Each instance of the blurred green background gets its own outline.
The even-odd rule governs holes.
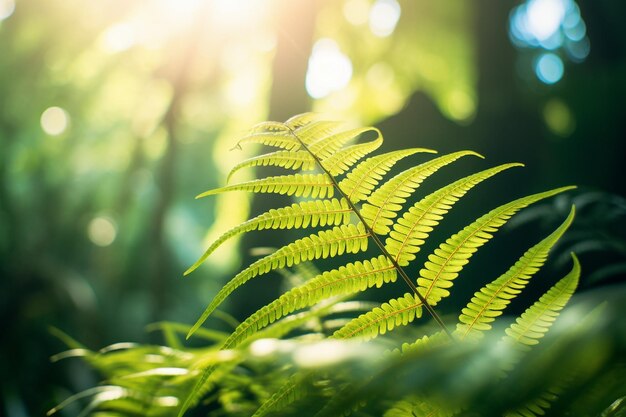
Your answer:
[[[223,184],[229,168],[249,154],[231,150],[238,135],[253,124],[267,119],[280,120],[311,109],[352,123],[375,124],[383,130],[386,150],[412,146],[429,147],[443,152],[470,148],[486,155],[489,165],[519,160],[527,165],[523,173],[479,194],[467,208],[495,206],[501,192],[511,198],[561,185],[577,184],[580,190],[555,202],[546,221],[547,206],[530,211],[517,223],[554,224],[563,218],[572,199],[579,208],[578,220],[558,252],[579,251],[584,269],[583,288],[620,283],[626,271],[625,204],[626,109],[626,3],[619,0],[435,1],[363,0],[0,0],[0,281],[1,347],[0,414],[16,417],[40,415],[70,394],[94,385],[97,378],[78,363],[51,364],[48,357],[65,347],[48,332],[53,325],[94,349],[117,341],[158,342],[144,326],[162,320],[193,323],[208,301],[254,247],[280,245],[263,237],[227,244],[197,272],[182,280],[182,272],[193,263],[212,239],[253,212],[282,203],[277,199],[251,202],[238,193],[194,201],[195,194]],[[231,310],[238,318],[260,306],[259,298],[276,296],[277,286],[260,283],[241,293],[255,299]]]

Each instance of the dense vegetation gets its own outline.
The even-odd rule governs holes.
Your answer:
[[[262,120],[283,121],[296,114],[314,111],[354,126],[374,126],[384,133],[385,143],[364,158],[403,155],[377,185],[412,167],[470,148],[485,159],[468,152],[426,179],[407,201],[406,206],[465,177],[502,165],[503,170],[471,189],[432,231],[406,271],[414,286],[428,254],[471,221],[508,201],[571,184],[578,186],[521,209],[464,267],[447,297],[433,307],[451,333],[473,294],[504,272],[527,250],[561,227],[575,205],[575,218],[550,252],[550,259],[505,310],[506,318],[518,317],[573,268],[572,251],[580,259],[581,273],[576,294],[568,305],[590,299],[586,312],[612,299],[592,329],[600,363],[615,352],[596,340],[619,336],[619,299],[626,274],[626,207],[623,156],[626,152],[623,98],[626,94],[626,33],[623,21],[626,3],[613,0],[432,1],[428,0],[112,0],[105,2],[74,0],[0,0],[0,227],[0,355],[6,359],[0,369],[0,414],[15,417],[40,416],[78,392],[96,393],[131,382],[125,375],[154,368],[142,356],[168,362],[167,352],[184,352],[175,368],[188,369],[198,356],[222,345],[240,323],[313,277],[352,264],[357,268],[384,256],[370,236],[367,251],[308,261],[251,279],[232,292],[188,341],[183,337],[227,282],[254,262],[293,242],[323,230],[357,224],[356,215],[308,228],[246,230],[249,220],[268,211],[321,200],[343,201],[341,194],[303,199],[282,194],[223,192],[196,201],[191,197],[205,190],[281,174],[281,168],[243,161],[260,155],[256,144],[230,151],[248,128]],[[402,276],[387,274],[379,287],[360,292],[332,307],[329,300],[292,312],[294,330],[284,338],[329,336],[360,315],[413,291]],[[204,415],[216,408],[250,414],[285,382],[286,374],[255,356],[219,382],[221,386],[187,413]],[[421,335],[437,332],[426,309],[420,318],[359,346],[393,350]],[[163,387],[163,397],[184,398],[194,380],[179,374],[181,385]],[[86,366],[81,359],[49,360],[69,346],[81,348],[94,366]],[[229,229],[234,231],[191,275],[182,274]],[[92,396],[63,407],[60,417],[77,416]],[[315,405],[328,402],[328,395],[316,381],[308,395]],[[301,175],[322,174],[319,166],[303,156]],[[333,390],[363,374],[346,362],[346,374]],[[546,347],[564,319],[560,319],[533,352]],[[380,394],[388,399],[405,397],[403,392],[387,393],[382,374]],[[504,332],[501,316],[483,339]],[[364,144],[378,136],[372,128],[358,139]],[[244,378],[254,368],[256,383],[244,387]],[[284,361],[290,362],[289,344],[279,344]],[[159,382],[158,378],[136,379],[137,387]],[[438,150],[438,155],[423,152],[409,154],[416,148]],[[357,362],[376,371],[365,358]],[[518,160],[526,167],[505,167]],[[258,332],[267,335],[275,322]],[[380,236],[383,248],[389,235]]]
[[[497,319],[524,290],[547,259],[550,250],[573,222],[574,208],[555,231],[527,249],[507,271],[475,292],[451,331],[434,307],[449,295],[456,278],[477,282],[482,279],[462,272],[471,259],[513,215],[529,205],[573,188],[565,187],[518,198],[488,211],[440,243],[428,256],[419,256],[420,249],[430,241],[430,233],[448,218],[450,211],[476,185],[518,164],[505,164],[468,175],[420,197],[420,185],[437,171],[474,152],[462,151],[434,158],[391,175],[394,165],[404,158],[433,151],[419,148],[389,152],[363,159],[382,145],[382,133],[374,128],[348,129],[313,114],[302,114],[283,123],[267,122],[255,126],[236,146],[256,143],[281,149],[245,160],[233,168],[231,175],[244,167],[273,166],[306,173],[274,175],[211,190],[198,197],[232,191],[284,194],[300,197],[298,203],[264,212],[224,233],[186,273],[193,271],[226,240],[242,233],[266,229],[322,229],[283,246],[252,263],[227,283],[188,332],[216,342],[209,348],[189,351],[174,335],[181,327],[164,324],[170,347],[117,346],[95,354],[77,346],[66,355],[82,355],[110,379],[102,386],[77,395],[92,398],[85,411],[112,410],[123,415],[180,415],[203,402],[218,415],[262,416],[272,414],[335,416],[340,415],[430,416],[483,415],[527,416],[575,412],[579,415],[618,415],[626,410],[621,403],[623,395],[623,334],[600,338],[595,331],[605,317],[613,326],[613,303],[570,312],[567,324],[545,345],[541,341],[574,293],[580,278],[580,265],[574,254],[572,271],[555,283],[514,321]],[[200,326],[235,289],[274,270],[283,270],[300,281],[275,300],[257,310],[227,335],[205,330]],[[380,305],[351,301],[359,292],[391,285],[407,286],[409,291]],[[356,258],[332,270],[324,259]],[[354,139],[371,131],[376,138],[352,145]],[[427,311],[431,324],[411,325]],[[416,277],[413,261],[424,262]],[[571,351],[572,344],[582,345],[581,350]],[[512,386],[525,388],[510,392]]]

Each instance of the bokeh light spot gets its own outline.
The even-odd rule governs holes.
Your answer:
[[[236,107],[243,108],[254,104],[257,94],[256,88],[260,83],[258,79],[258,75],[256,71],[241,71],[237,76],[230,81],[226,88],[226,94],[228,101]]]
[[[583,62],[590,53],[590,42],[588,38],[586,25],[580,13],[580,8],[574,0],[527,0],[512,10],[509,21],[509,33],[511,41],[518,47],[531,50],[534,57],[534,70],[538,78],[546,84],[554,84],[562,78],[564,69],[564,62],[561,57],[565,57],[569,60],[576,63]],[[551,50],[555,54],[545,54]]]
[[[111,53],[121,52],[130,48],[137,42],[137,36],[135,28],[129,22],[123,22],[114,25],[105,30],[101,38],[101,43],[104,50]]]
[[[589,54],[591,49],[589,40],[586,36],[585,38],[578,42],[571,42],[566,45],[566,50],[570,59],[575,62],[581,62],[585,60]]]
[[[586,33],[586,26],[583,21],[579,19],[577,24],[572,27],[564,27],[564,32],[568,39],[575,42],[580,41],[585,37]]]
[[[15,9],[15,1],[13,0],[0,0],[0,21],[4,20],[8,18],[14,13]]]
[[[259,22],[264,21],[267,15],[269,7],[267,1],[255,0],[213,0],[211,3],[211,18],[212,22],[217,28],[228,31],[239,30],[245,30],[256,25]],[[199,1],[197,0],[185,0],[188,1]],[[200,0],[199,4],[205,3]],[[177,3],[182,0],[176,0]]]
[[[305,368],[311,368],[329,366],[337,364],[351,357],[353,353],[352,346],[344,342],[333,340],[329,340],[309,345],[300,346],[293,354],[293,359],[296,364]]]
[[[569,136],[575,130],[575,119],[570,109],[565,102],[559,99],[552,99],[546,103],[543,112],[544,119],[547,126],[554,134],[563,137]]]
[[[69,124],[69,116],[67,112],[63,109],[59,107],[54,106],[46,109],[42,114],[40,120],[40,124],[44,132],[49,135],[56,136],[61,134],[66,131]]]
[[[564,70],[563,62],[560,57],[552,53],[545,53],[540,55],[535,64],[535,72],[539,80],[546,84],[553,84],[557,82],[562,78]]]
[[[369,15],[369,23],[370,29],[374,35],[381,37],[385,37],[392,34],[397,24],[401,14],[401,8],[399,3],[395,0],[377,0],[371,7]]]
[[[153,400],[156,406],[157,405],[163,407],[174,407],[178,405],[180,400],[176,397],[170,396],[164,396],[162,397],[157,397]]]
[[[368,70],[366,74],[366,81],[372,85],[381,88],[387,87],[393,84],[395,78],[393,68],[384,62],[378,62],[371,66]]]
[[[548,39],[558,30],[565,15],[566,8],[563,0],[532,0],[527,3],[526,13],[527,19],[527,28],[532,35],[540,41]]]
[[[106,216],[98,216],[91,220],[88,226],[88,236],[92,243],[98,246],[105,247],[111,245],[117,237],[117,228],[113,219]]]
[[[476,105],[472,97],[465,92],[460,90],[454,90],[446,97],[445,106],[449,116],[458,121],[464,121],[470,119],[474,114]]]
[[[309,59],[306,77],[306,89],[309,95],[315,99],[323,98],[331,93],[342,89],[347,86],[352,76],[352,64],[350,60],[346,55],[342,53],[335,41],[326,37],[317,41],[314,46],[311,56]]]
[[[370,6],[368,0],[349,0],[344,4],[343,11],[345,17],[348,22],[356,26],[364,24],[368,22]]]

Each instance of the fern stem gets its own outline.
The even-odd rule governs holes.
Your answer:
[[[323,165],[318,156],[312,152],[300,137],[295,133],[293,129],[287,126],[291,134],[300,144],[314,159],[316,163],[324,173],[328,176],[332,183],[334,188],[338,191],[341,196],[345,198],[349,206],[359,219],[376,245],[382,253],[394,266],[404,281],[418,298],[429,313],[451,340],[455,340],[453,335],[448,329],[441,318],[433,308],[421,294],[416,286],[396,260],[387,250],[382,242],[362,216],[360,212],[355,205],[340,188],[338,183],[330,173]]]

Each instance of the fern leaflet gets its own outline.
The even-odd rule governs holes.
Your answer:
[[[491,329],[490,323],[494,321],[508,305],[524,288],[535,273],[539,270],[546,260],[549,251],[568,228],[573,220],[575,211],[573,206],[570,213],[564,222],[553,233],[531,248],[504,274],[475,293],[469,304],[462,310],[455,334],[460,341],[469,336],[481,336],[482,332]]]
[[[316,155],[319,159],[323,161],[331,157],[345,145],[352,141],[360,135],[366,132],[371,131],[377,132],[378,138],[373,142],[376,143],[380,137],[382,142],[382,137],[378,129],[368,127],[364,128],[356,128],[338,132],[312,140],[307,140],[306,136],[303,137],[303,132],[298,130],[294,131],[293,134],[303,141],[311,155]]]
[[[516,320],[510,327],[505,330],[506,335],[503,340],[521,347],[527,347],[538,344],[540,338],[542,338],[549,329],[569,300],[577,287],[580,274],[580,265],[576,256],[572,253],[573,265],[572,270],[563,278],[559,281],[546,293],[520,316]]]
[[[327,158],[320,158],[323,168],[333,176],[337,176],[342,174],[348,170],[353,165],[366,155],[372,152],[382,145],[382,136],[380,131],[376,130],[378,135],[376,139],[370,142],[353,145],[337,151]]]
[[[511,216],[521,209],[540,200],[573,188],[574,187],[564,187],[524,197],[501,206],[489,212],[446,240],[428,258],[420,272],[420,276],[417,281],[418,285],[422,294],[428,301],[430,305],[435,305],[443,298],[450,294],[447,289],[453,285],[453,281],[468,262],[472,255],[484,244],[493,237],[493,233],[506,223]]]
[[[220,246],[227,240],[239,234],[255,230],[274,229],[286,229],[349,224],[351,211],[345,199],[331,199],[329,200],[317,200],[295,203],[289,206],[277,209],[272,209],[233,228],[220,236],[184,274],[189,274],[198,267]]]
[[[237,172],[243,168],[259,166],[277,166],[287,169],[309,171],[315,169],[315,161],[309,153],[301,150],[295,151],[289,151],[283,150],[270,153],[247,159],[236,165],[230,172],[227,178],[227,182],[230,182],[231,177]]]
[[[468,155],[481,156],[473,151],[462,151],[446,155],[440,157],[404,171],[386,182],[367,198],[367,202],[362,205],[361,214],[373,231],[378,234],[384,235],[389,233],[393,220],[397,215],[396,213],[401,210],[402,206],[423,181],[442,167],[449,164],[462,157]]]
[[[395,151],[372,157],[360,163],[339,183],[339,187],[351,202],[355,204],[367,198],[382,179],[385,174],[400,160],[413,154],[421,152],[435,153],[435,151],[421,148],[410,149]]]
[[[192,334],[225,299],[231,293],[250,279],[276,269],[294,265],[305,261],[336,256],[345,253],[356,253],[367,250],[368,234],[361,222],[357,225],[345,225],[317,233],[298,240],[279,249],[275,252],[255,262],[238,274],[221,289],[189,332],[188,337]]]
[[[392,330],[396,326],[406,325],[411,322],[417,317],[421,317],[421,310],[422,302],[413,294],[407,293],[402,297],[393,299],[351,321],[333,334],[333,338],[344,339],[358,337],[367,340],[378,336]]]
[[[291,128],[291,133],[297,135],[304,144],[308,146],[325,138],[330,136],[334,136],[335,140],[345,140],[344,144],[354,139],[358,134],[353,133],[349,134],[344,131],[344,132],[339,133],[339,129],[344,123],[336,121],[318,120],[301,126],[296,129]],[[340,133],[345,133],[347,138],[348,139],[342,139],[345,137]]]
[[[373,287],[380,287],[385,283],[394,282],[397,276],[395,268],[385,256],[381,255],[368,261],[351,263],[334,270],[322,273],[301,286],[290,290],[271,303],[259,310],[239,325],[226,341],[222,348],[227,349],[238,345],[246,338],[252,335],[265,326],[294,311],[314,305],[327,298],[342,295],[352,294]]]
[[[472,175],[461,179],[425,197],[405,212],[403,216],[393,224],[393,228],[386,241],[386,248],[400,266],[407,266],[413,260],[420,247],[433,229],[458,200],[472,188],[481,182],[502,171],[515,166],[521,166],[521,164],[505,164]]]
[[[202,198],[207,196],[230,191],[245,191],[257,193],[273,193],[282,194],[290,196],[293,195],[297,197],[306,197],[310,196],[316,198],[332,197],[334,193],[333,183],[325,174],[293,174],[263,178],[210,190],[200,194],[195,198]]]
[[[525,197],[499,207],[481,217],[450,238],[431,254],[420,273],[418,284],[422,296],[426,298],[431,306],[435,305],[443,298],[449,294],[448,288],[452,286],[452,280],[457,277],[463,266],[469,262],[469,258],[488,240],[493,236],[487,232],[493,233],[507,221],[515,212],[533,203],[564,191],[572,187],[565,187]],[[422,316],[423,302],[413,294],[407,293],[403,296],[389,301],[367,313],[361,315],[334,333],[333,337],[342,338],[360,337],[366,340],[373,338],[390,330],[397,326],[405,325]]]

